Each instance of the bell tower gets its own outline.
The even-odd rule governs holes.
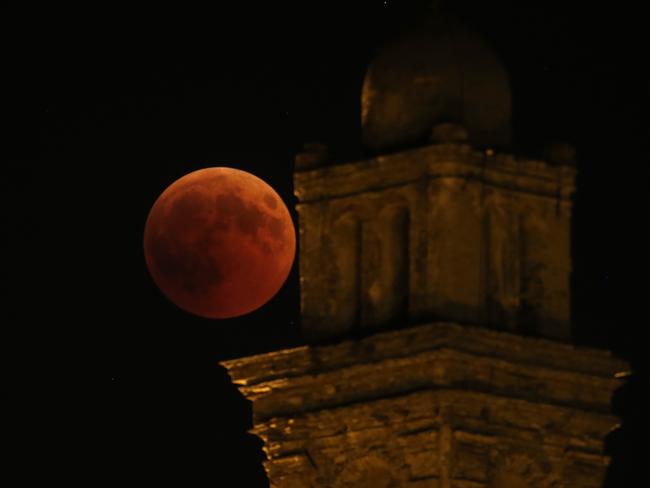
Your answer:
[[[363,139],[370,157],[354,162],[327,161],[325,148],[310,144],[296,159],[294,183],[299,219],[299,258],[302,327],[310,345],[224,362],[233,380],[253,403],[255,432],[265,441],[267,472],[272,486],[287,488],[373,487],[447,488],[512,487],[595,487],[601,485],[609,460],[603,453],[603,438],[618,422],[609,412],[610,397],[617,384],[614,375],[627,366],[605,351],[571,346],[570,301],[570,222],[575,170],[569,158],[529,159],[510,155],[510,96],[508,76],[494,53],[457,20],[437,14],[424,19],[380,51],[368,69],[361,98]]]

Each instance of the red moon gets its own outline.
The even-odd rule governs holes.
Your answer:
[[[296,243],[293,221],[280,196],[263,180],[247,172],[227,167],[215,167],[195,171],[175,181],[157,199],[148,215],[144,232],[144,253],[147,266],[154,282],[168,299],[186,311],[202,317],[220,319],[238,316],[254,311],[272,298],[285,282],[294,260]]]

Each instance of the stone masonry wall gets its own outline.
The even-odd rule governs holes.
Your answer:
[[[267,455],[266,468],[272,485],[283,488],[358,487],[598,487],[602,481],[609,459],[603,455],[603,438],[618,422],[609,413],[609,398],[618,384],[613,375],[627,366],[605,352],[479,328],[439,323],[372,335],[359,341],[347,341],[331,346],[308,346],[224,362],[234,382],[253,403],[255,427],[253,431],[264,440]]]
[[[563,340],[571,340],[569,299],[571,195],[573,191],[574,167],[554,166],[541,161],[517,160],[509,155],[485,155],[464,144],[438,144],[358,162],[296,172],[294,179],[295,192],[299,200],[301,313],[303,329],[310,340],[343,337],[356,331],[379,330],[393,323],[421,323],[427,320],[449,320],[473,324],[481,324]]]

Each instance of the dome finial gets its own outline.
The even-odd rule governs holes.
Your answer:
[[[433,127],[438,124],[447,123],[458,124],[467,130],[469,141],[477,146],[506,147],[510,142],[511,97],[508,75],[495,54],[480,38],[468,29],[456,18],[437,12],[415,19],[415,24],[393,42],[383,48],[371,63],[365,78],[361,97],[362,129],[365,146],[373,150],[384,150],[426,143]],[[437,8],[440,1],[427,1],[426,4]]]

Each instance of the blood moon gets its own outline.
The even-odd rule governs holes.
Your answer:
[[[275,295],[287,278],[295,256],[295,233],[291,216],[278,194],[264,181],[248,172],[226,167],[212,167],[192,172],[174,182],[156,200],[147,218],[144,233],[144,253],[147,266],[153,280],[167,298],[185,311],[207,318],[230,318],[248,313],[262,306]]]

